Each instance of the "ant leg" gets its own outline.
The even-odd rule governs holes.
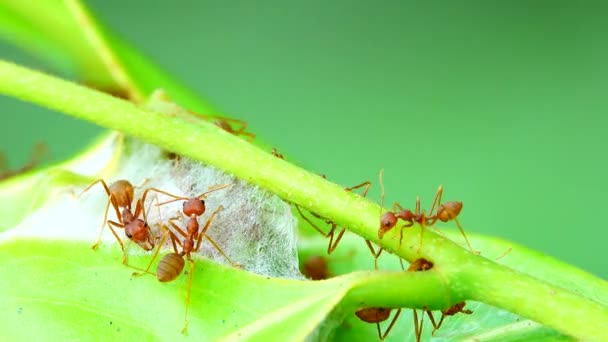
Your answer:
[[[232,186],[232,184],[224,184],[220,185],[212,186],[208,187],[208,191],[205,192],[197,196],[198,199],[202,199],[206,197],[209,193],[217,191]]]
[[[383,251],[383,249],[381,247],[376,253],[373,246],[369,240],[365,240],[366,243],[370,251],[374,257],[374,264],[375,270],[378,270],[378,259],[381,254]]]
[[[245,139],[249,142],[251,142],[255,139],[256,135],[253,133],[243,131],[238,134],[248,136],[248,139]]]
[[[497,261],[504,257],[512,251],[512,247],[509,247],[507,250],[497,257],[494,259]]]
[[[189,324],[188,317],[188,313],[190,298],[194,268],[194,261],[190,258],[189,257],[190,266],[188,282],[186,299],[185,324],[181,332],[185,335],[187,334],[188,322]]]
[[[413,312],[413,317],[415,330],[415,334],[416,342],[420,342],[423,329],[424,315],[422,317],[420,321],[420,323],[418,323],[418,317],[417,310],[412,308]]]
[[[326,233],[323,231],[307,217],[303,214],[300,208],[297,204],[295,204],[293,205],[297,208],[296,209],[305,221],[308,223],[316,230],[321,234],[326,237],[327,237],[331,236],[329,234],[331,233]]]
[[[188,234],[181,229],[178,225],[173,222],[175,220],[180,219],[178,218],[172,218],[169,220],[169,224],[181,235],[185,238],[189,237],[188,236]]]
[[[138,268],[131,267],[144,272],[142,273],[133,272],[133,276],[140,276],[146,274],[150,274],[154,275],[155,274],[149,271],[155,259],[158,257],[160,250],[165,242],[168,234],[170,235],[173,248],[175,253],[178,254],[176,243],[175,241],[176,239],[175,235],[165,226],[161,224],[161,228],[165,230],[165,232],[161,238],[160,242],[157,247],[148,265],[144,271]]]
[[[99,236],[96,242],[92,247],[93,249],[97,248],[100,242],[102,232],[104,227],[105,227],[106,223],[107,216],[110,204],[111,203],[116,213],[116,216],[119,222],[122,222],[122,217],[115,199],[108,186],[106,182],[102,179],[98,179],[86,187],[77,197],[79,198],[96,184],[101,183],[108,197],[108,202],[107,202],[103,220],[102,221],[102,225],[100,231]]]
[[[442,312],[442,317],[439,324],[437,324],[431,311],[429,310],[424,309],[424,311],[426,311],[428,317],[429,317],[431,324],[433,326],[432,337],[439,328],[443,320],[443,314]]]
[[[107,219],[107,215],[111,201],[111,194],[107,201],[106,207],[105,209],[101,227],[96,242],[91,248],[95,250],[95,248],[96,250],[101,242],[101,239],[103,231],[107,223],[106,221]],[[120,218],[119,221],[123,221]]]
[[[144,178],[140,184],[136,185],[133,186],[136,188],[140,188],[142,187],[150,181],[150,178]]]
[[[430,311],[427,311],[428,314],[434,327],[432,332],[432,336],[434,336],[437,330],[439,330],[442,325],[443,322],[446,315],[442,312],[441,318],[440,319],[438,323],[436,325],[434,319]]]
[[[255,134],[245,131],[247,127],[247,122],[238,119],[222,117],[218,117],[216,116],[213,122],[215,125],[230,133],[234,135],[244,135],[249,137],[248,141],[251,142],[255,138]],[[233,128],[230,122],[235,123],[241,125],[238,129]]]
[[[439,207],[441,203],[441,199],[443,191],[443,186],[441,185],[439,186],[434,199],[431,206],[430,210],[428,214],[429,217],[432,217],[433,211],[435,208],[435,206]]]
[[[397,320],[401,313],[402,309],[400,308],[399,308],[396,313],[388,327],[385,331],[381,338],[381,340],[384,340],[392,329]]]
[[[458,228],[465,239],[466,242],[468,246],[474,254],[480,254],[480,252],[473,249],[467,237],[466,236],[464,231],[459,222],[457,218],[454,218],[454,220]]]
[[[86,192],[98,183],[101,183],[109,199],[113,199],[114,198],[106,182],[102,179],[98,179],[85,188],[78,196],[79,198]],[[115,210],[117,218],[121,223],[122,221],[122,217],[118,208],[118,207],[115,202],[113,202],[113,206]]]
[[[328,251],[327,249],[328,254],[330,254],[336,249],[338,244],[343,236],[345,234],[346,230],[345,228],[341,228],[341,230],[338,235],[335,242],[333,242],[334,238],[334,233],[337,226],[336,224],[332,223],[332,228],[331,228],[329,236],[330,236],[330,240],[328,246]]]
[[[205,225],[201,231],[199,235],[195,250],[198,250],[200,247],[200,243],[202,238],[206,233],[206,232],[209,228],[215,217],[223,207],[221,204],[212,214],[206,222]]]
[[[352,192],[352,190],[358,189],[362,187],[365,187],[361,196],[365,198],[371,186],[371,182],[370,181],[366,181],[364,182],[359,184],[352,187],[346,188],[344,189],[347,191]]]
[[[327,252],[330,254],[337,248],[338,244],[345,233],[346,229],[342,227],[334,243],[334,234],[337,227],[336,223],[331,223],[332,227],[328,235],[330,239]],[[346,191],[350,192],[355,189],[362,188],[360,187],[365,187],[364,192],[363,190],[362,196],[365,197],[371,185],[370,181],[366,181],[362,183],[349,188],[345,188]]]
[[[186,197],[178,196],[162,190],[155,188],[152,187],[145,190],[141,197],[142,203],[143,201],[144,203],[148,193],[151,191],[165,195],[174,199],[172,200],[161,203],[158,203],[157,206],[159,206],[177,201],[182,200],[188,200],[188,198]]]
[[[222,249],[210,236],[206,235],[205,236],[205,237],[215,248],[233,267],[240,268],[243,266],[237,263],[236,263],[229,258]]]
[[[125,265],[127,264],[127,254],[122,241],[116,232],[112,227],[113,226],[117,228],[124,229],[124,225],[110,220],[107,221],[109,228],[119,243],[122,251],[123,253],[123,257],[122,264]]]
[[[378,322],[376,322],[377,331],[379,339],[379,340],[383,340],[382,335],[382,331],[380,325],[380,323]]]

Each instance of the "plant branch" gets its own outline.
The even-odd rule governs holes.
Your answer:
[[[379,240],[377,232],[381,207],[318,176],[278,158],[207,122],[194,125],[178,118],[144,109],[133,104],[78,85],[0,60],[0,92],[30,102],[125,133],[177,153],[211,165],[276,194],[287,201],[292,202],[348,228],[353,232],[410,261],[422,256],[436,263],[434,270],[440,275],[446,287],[444,297],[450,305],[465,299],[476,299],[504,308],[578,338],[608,340],[608,330],[590,329],[593,325],[600,327],[608,320],[608,308],[561,288],[509,269],[471,253],[429,229],[425,230],[423,243],[420,247],[420,227],[404,230],[403,245],[399,245],[398,229],[394,229]],[[391,302],[399,304],[399,294],[407,290],[399,287]],[[521,300],[528,299],[531,294],[538,297],[527,305],[518,305]],[[364,295],[355,291],[354,298]],[[514,286],[521,291],[511,291]],[[573,304],[577,310],[570,309]]]
[[[81,1],[77,0],[64,0],[65,5],[74,18],[78,23],[83,32],[85,38],[89,43],[94,51],[96,51],[101,61],[107,70],[108,73],[122,90],[126,91],[130,99],[138,103],[144,100],[142,94],[133,81],[120,61],[111,49],[94,19]]]

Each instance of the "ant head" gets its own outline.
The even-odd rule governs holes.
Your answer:
[[[433,267],[433,263],[423,258],[418,258],[420,259],[417,259],[411,263],[408,269],[408,271],[426,271],[432,268]]]
[[[459,201],[449,201],[451,202],[446,202],[439,206],[437,210],[437,219],[443,222],[447,222],[457,217],[462,209],[463,203]]]
[[[390,317],[391,309],[385,308],[365,308],[359,310],[355,312],[358,318],[365,322],[372,323],[377,323],[382,322],[386,320]]]
[[[191,198],[184,202],[183,205],[183,212],[186,216],[191,217],[192,215],[197,216],[202,216],[206,209],[204,200],[196,198]]]
[[[378,232],[378,237],[381,239],[386,232],[387,232],[395,226],[397,221],[397,217],[394,212],[386,212],[381,216],[380,220],[381,224],[380,228]]]
[[[134,220],[125,225],[125,235],[130,239],[136,243],[145,250],[148,251],[154,248],[154,243],[152,240],[147,223],[140,219],[134,219]]]

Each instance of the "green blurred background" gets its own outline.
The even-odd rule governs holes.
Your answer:
[[[101,21],[225,113],[249,122],[250,130],[284,154],[287,158],[346,187],[368,179],[377,185],[378,169],[384,168],[388,205],[396,201],[411,207],[419,194],[427,208],[439,184],[445,185],[445,200],[462,200],[466,204],[460,218],[465,230],[503,237],[557,257],[606,278],[608,270],[604,249],[608,240],[604,219],[604,200],[608,187],[605,181],[608,116],[608,40],[608,3],[549,1],[489,3],[481,1],[456,3],[387,1],[351,1],[264,2],[178,1],[89,1]],[[0,139],[0,149],[6,152],[13,168],[26,162],[36,141],[48,143],[52,161],[72,155],[102,130],[91,125],[2,96],[0,103],[3,114]],[[0,57],[48,70],[43,61],[2,42]],[[369,197],[379,200],[379,188],[375,186]]]

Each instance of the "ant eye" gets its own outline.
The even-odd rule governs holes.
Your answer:
[[[201,204],[204,205],[205,205],[205,204],[204,200],[200,200]]]
[[[129,238],[132,238],[132,234],[128,231],[125,231],[125,235]]]
[[[185,207],[187,202],[183,202],[182,205],[182,207]]]

